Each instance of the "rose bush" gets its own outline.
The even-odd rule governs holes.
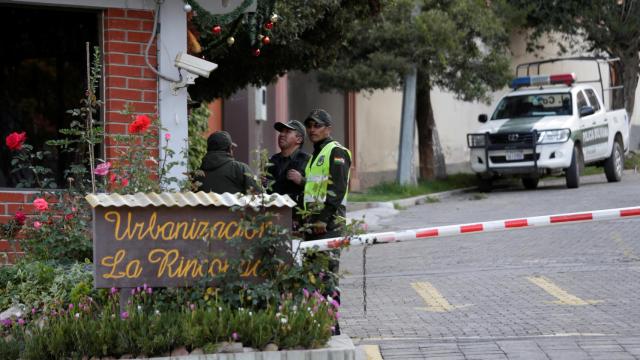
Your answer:
[[[26,140],[26,133],[24,132],[19,133],[15,132],[13,132],[6,137],[6,144],[8,148],[12,151],[14,151],[21,150],[23,145]]]

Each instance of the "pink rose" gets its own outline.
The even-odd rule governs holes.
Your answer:
[[[48,205],[47,201],[43,198],[36,198],[33,202],[34,207],[39,211],[44,211],[48,209]]]
[[[111,163],[109,162],[105,162],[96,166],[95,171],[94,169],[94,174],[101,176],[105,176],[108,173],[111,166]]]
[[[171,139],[171,135],[170,133],[166,133],[165,136],[165,140],[168,141]]]
[[[34,229],[38,230],[42,227],[42,223],[38,221],[35,221],[33,224]]]

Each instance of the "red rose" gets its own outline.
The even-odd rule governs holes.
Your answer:
[[[146,131],[151,124],[151,122],[150,118],[146,115],[138,115],[134,121],[130,124],[128,129],[130,134],[131,133],[137,133]]]
[[[13,151],[20,150],[26,140],[26,133],[24,132],[19,133],[15,132],[12,133],[6,137],[6,144],[9,149]]]
[[[24,225],[24,224],[26,220],[26,215],[21,211],[16,211],[15,216],[14,214],[14,219],[18,225],[19,224],[20,226]]]
[[[71,213],[67,214],[66,214],[64,218],[65,218],[66,221],[72,220],[74,217],[75,216]]]

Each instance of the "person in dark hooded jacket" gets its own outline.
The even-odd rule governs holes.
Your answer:
[[[238,146],[232,142],[230,134],[225,131],[217,131],[210,135],[207,141],[207,152],[202,161],[201,169],[204,173],[204,177],[197,179],[201,183],[199,190],[207,192],[222,193],[240,193],[247,194],[251,188],[257,188],[253,173],[247,164],[237,161],[233,157],[233,147]]]

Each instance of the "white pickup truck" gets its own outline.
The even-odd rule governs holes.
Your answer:
[[[565,173],[567,188],[577,188],[580,184],[580,175],[585,164],[603,165],[608,182],[620,181],[623,171],[624,155],[629,145],[629,118],[625,109],[608,111],[593,86],[575,83],[576,77],[572,74],[567,74],[518,77],[512,83],[513,91],[502,98],[490,118],[482,113],[478,119],[482,124],[478,131],[467,135],[472,170],[480,176],[482,191],[490,190],[493,179],[507,175],[520,177],[526,189],[536,189],[540,176]]]

